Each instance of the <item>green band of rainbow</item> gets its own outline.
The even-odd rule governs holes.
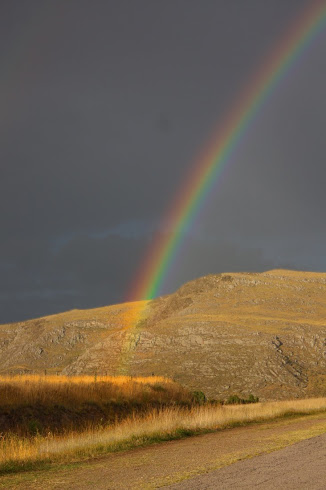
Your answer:
[[[250,127],[255,117],[276,87],[325,26],[326,18],[326,3],[322,1],[312,2],[308,1],[308,7],[303,11],[289,28],[286,34],[277,45],[252,80],[223,123],[223,127],[214,138],[212,142],[199,158],[188,178],[186,183],[178,194],[165,218],[164,222],[168,227],[172,227],[172,233],[157,236],[147,253],[138,275],[129,295],[132,299],[151,299],[158,295],[163,281],[167,274],[182,244],[187,231],[192,226],[205,203],[209,194],[215,186],[224,168],[229,161],[232,154]]]

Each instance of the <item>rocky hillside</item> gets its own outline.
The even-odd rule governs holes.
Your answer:
[[[247,395],[251,393],[265,399],[320,395],[326,396],[326,273],[314,273],[280,270],[263,273],[233,273],[207,276],[187,283],[173,294],[148,302],[128,303],[90,310],[77,310],[29,321],[0,326],[0,372],[39,372],[73,374],[84,373],[146,375],[152,374],[169,376],[193,389],[202,390],[211,397],[224,398],[231,394]]]

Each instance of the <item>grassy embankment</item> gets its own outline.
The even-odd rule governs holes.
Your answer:
[[[7,409],[15,404],[21,407],[27,402],[30,407],[38,401],[42,400],[43,406],[54,413],[59,399],[60,403],[73,404],[77,400],[103,404],[112,403],[113,397],[125,406],[128,399],[131,404],[135,399],[140,402],[141,411],[133,410],[125,418],[121,417],[108,423],[91,423],[89,418],[87,428],[81,424],[79,431],[76,427],[64,431],[52,430],[39,432],[34,435],[22,435],[20,430],[1,433],[0,448],[0,473],[47,466],[49,464],[76,461],[119,450],[221,429],[266,420],[293,415],[308,414],[326,411],[326,398],[260,403],[241,405],[204,404],[191,407],[191,394],[172,381],[161,378],[100,378],[95,382],[93,377],[66,378],[60,377],[42,378],[0,378],[1,410],[7,402]]]
[[[11,432],[21,436],[45,435],[50,433],[58,434],[69,431],[80,431],[92,428],[120,422],[124,419],[135,414],[142,415],[154,409],[159,409],[173,405],[190,407],[193,402],[193,395],[187,390],[171,380],[161,377],[143,377],[133,378],[125,376],[112,377],[108,376],[52,376],[25,375],[21,376],[0,376],[0,434]]]

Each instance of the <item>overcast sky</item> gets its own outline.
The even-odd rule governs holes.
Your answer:
[[[0,201],[1,205],[0,276],[0,322],[16,321],[75,308],[95,307],[123,300],[168,206],[182,184],[196,156],[205,145],[214,127],[222,123],[228,109],[293,19],[310,0],[64,0],[48,1],[2,0],[0,6]],[[260,271],[277,267],[326,271],[325,185],[326,177],[326,32],[323,32],[276,90],[229,164],[208,202],[199,222],[192,229],[172,274],[167,277],[161,293],[171,292],[185,281],[201,275],[226,271]]]

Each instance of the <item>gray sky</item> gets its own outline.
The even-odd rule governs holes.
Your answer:
[[[229,107],[293,19],[310,0],[87,0],[26,1],[2,0],[0,7],[0,189],[1,216],[0,267],[0,322],[15,321],[74,308],[94,307],[123,300],[170,202],[182,184],[196,156],[205,145],[214,127],[222,123]],[[162,292],[171,292],[185,281],[204,274],[238,270],[259,271],[276,267],[284,267],[325,271],[326,145],[326,32],[323,32],[277,89],[232,159],[209,200],[199,222],[193,228],[171,274],[167,277]]]

